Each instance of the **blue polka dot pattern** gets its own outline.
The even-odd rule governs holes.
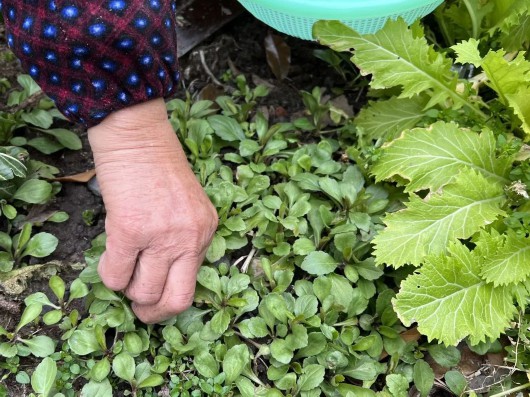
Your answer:
[[[110,113],[128,106],[159,97],[169,97],[180,77],[176,57],[175,11],[176,7],[174,0],[0,0],[0,10],[4,15],[7,32],[6,37],[9,46],[21,60],[22,65],[69,119],[91,126],[96,125]]]

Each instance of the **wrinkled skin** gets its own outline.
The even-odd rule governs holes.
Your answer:
[[[146,323],[155,323],[166,319],[185,310],[192,304],[197,272],[217,226],[217,213],[190,168],[184,153],[168,120],[164,101],[158,99],[113,113],[97,126],[89,129],[89,139],[93,151],[98,179],[107,213],[106,224],[107,248],[100,261],[98,270],[104,284],[112,290],[122,290],[133,302],[132,307],[139,319]]]

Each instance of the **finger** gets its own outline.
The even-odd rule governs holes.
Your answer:
[[[167,257],[163,257],[168,254],[159,249],[146,249],[140,253],[130,282],[125,292],[126,296],[134,302],[141,305],[152,305],[158,302],[162,295],[171,263]]]
[[[122,290],[128,286],[135,267],[138,254],[138,249],[133,246],[118,235],[109,235],[106,242],[106,250],[101,257],[98,267],[99,274],[105,286],[110,289],[117,291]]]
[[[181,258],[173,264],[168,274],[161,299],[154,305],[139,305],[133,302],[133,309],[139,319],[145,323],[154,323],[163,321],[180,313],[186,310],[192,305],[194,296],[197,271],[205,255]]]

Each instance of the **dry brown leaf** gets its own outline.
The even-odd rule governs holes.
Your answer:
[[[69,182],[86,183],[96,175],[96,173],[95,169],[92,169],[87,171],[73,175],[54,178],[54,181],[63,182]]]
[[[291,59],[291,49],[280,36],[269,33],[264,40],[267,62],[273,73],[277,79],[282,80],[286,78],[290,69]]]

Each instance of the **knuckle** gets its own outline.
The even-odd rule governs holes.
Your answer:
[[[122,290],[127,287],[128,281],[129,280],[125,280],[123,277],[116,276],[118,275],[109,275],[101,274],[100,276],[104,285],[108,288],[114,291],[118,291]]]
[[[140,305],[151,305],[155,304],[159,301],[161,296],[161,292],[158,292],[154,290],[141,290],[134,288],[128,288],[126,292],[125,291],[126,296],[134,302]]]
[[[168,302],[168,311],[173,315],[179,314],[185,311],[192,306],[194,297],[194,293],[193,292],[187,293],[174,297],[172,301]]]

